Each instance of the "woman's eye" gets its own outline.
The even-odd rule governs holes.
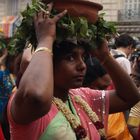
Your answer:
[[[85,57],[82,57],[82,60],[85,61]]]
[[[86,56],[83,56],[82,59],[84,62],[86,60]]]
[[[74,59],[73,55],[72,57],[71,55],[69,58],[70,61],[73,61]]]
[[[67,57],[66,55],[66,60],[70,61],[74,61],[74,57],[72,55],[68,55]]]

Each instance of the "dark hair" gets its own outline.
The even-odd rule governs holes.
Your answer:
[[[140,59],[140,50],[135,50],[132,54],[130,58],[130,62],[131,60],[133,62],[136,58],[138,60],[139,57]]]
[[[79,42],[75,43],[70,41],[64,40],[66,41],[59,42],[55,41],[57,42],[54,42],[53,49],[54,63],[59,61],[67,54],[72,52],[74,48],[83,48],[87,53],[88,55],[88,50],[89,50],[88,46],[85,46],[87,45],[82,42]]]
[[[136,42],[132,37],[127,34],[123,34],[121,35],[115,39],[115,42],[116,48],[123,47],[125,48],[129,46],[129,45],[133,45],[132,46],[134,49],[136,45]]]
[[[88,86],[89,85],[98,78],[103,76],[108,73],[106,71],[100,63],[98,59],[94,57],[89,57],[86,62],[87,68],[86,74],[84,79],[83,86]]]

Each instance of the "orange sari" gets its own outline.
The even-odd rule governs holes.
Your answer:
[[[119,112],[121,113],[117,113],[109,115],[108,124],[107,139],[108,140],[133,140],[133,139],[130,133],[129,134],[129,130],[128,130],[126,122],[124,116],[123,112]]]

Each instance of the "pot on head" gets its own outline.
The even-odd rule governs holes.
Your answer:
[[[70,16],[79,17],[86,17],[89,22],[95,23],[97,21],[98,17],[98,12],[103,9],[102,5],[94,1],[97,1],[95,0],[42,0],[46,2],[46,3],[53,2],[54,4],[54,8],[60,12],[66,9],[68,10],[68,14],[72,15]]]

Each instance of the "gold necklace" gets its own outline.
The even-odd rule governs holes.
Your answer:
[[[85,129],[83,128],[81,124],[77,118],[66,105],[61,99],[57,98],[54,97],[53,99],[53,103],[57,106],[58,110],[60,110],[66,118],[70,124],[76,134],[77,138],[81,140],[89,140],[88,136],[87,138],[87,133]],[[102,123],[99,119],[95,112],[93,112],[90,106],[79,96],[75,96],[75,100],[77,104],[78,103],[82,108],[88,116],[95,126],[99,132],[101,136],[101,137],[105,137],[105,133],[103,124]]]

